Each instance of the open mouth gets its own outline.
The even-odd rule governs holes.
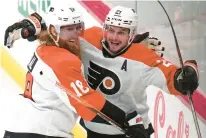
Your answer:
[[[75,43],[77,41],[75,39],[71,39],[70,41],[69,39],[69,43]]]
[[[121,43],[117,42],[112,42],[110,43],[114,46],[117,46]]]

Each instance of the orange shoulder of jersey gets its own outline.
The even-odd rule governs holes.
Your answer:
[[[97,48],[101,50],[102,49],[101,42],[101,41],[103,37],[103,33],[102,28],[98,27],[92,27],[87,29],[86,29],[82,38],[83,38]]]
[[[79,58],[65,49],[54,46],[41,46],[37,49],[37,53],[40,58],[51,68],[57,77],[60,82],[60,84],[66,88],[71,92],[82,98],[82,99],[86,101],[91,105],[98,110],[101,110],[106,102],[104,97],[98,92],[92,89],[90,89],[82,74],[81,73],[81,62]],[[91,120],[97,115],[88,109],[83,105],[74,99],[69,96],[68,96],[70,103],[76,110],[78,114],[86,120]],[[94,99],[99,99],[97,100]]]
[[[174,84],[174,77],[175,73],[178,68],[178,67],[172,64],[168,61],[163,58],[158,56],[153,50],[147,48],[144,44],[139,44],[139,43],[137,44],[132,44],[132,45],[128,50],[128,51],[123,54],[122,57],[123,57],[137,61],[141,62],[150,67],[158,67],[163,73],[167,82],[167,87],[171,94],[177,95],[181,95],[181,93],[175,89]]]

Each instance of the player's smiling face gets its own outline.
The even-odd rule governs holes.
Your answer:
[[[62,26],[60,30],[60,35],[61,39],[62,39],[66,40],[69,44],[77,43],[78,40],[79,42],[79,37],[81,34],[83,30],[82,24],[80,23],[78,24],[68,25],[66,26]]]
[[[111,50],[109,51],[115,54],[119,52],[122,49],[127,46],[129,38],[129,30],[130,29],[121,27],[113,26],[108,26],[106,30],[106,40],[108,43],[108,47],[109,45],[108,49]]]

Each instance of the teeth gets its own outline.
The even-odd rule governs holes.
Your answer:
[[[69,42],[75,42],[75,40],[69,40]]]
[[[118,45],[119,43],[110,42],[113,43],[111,44]]]

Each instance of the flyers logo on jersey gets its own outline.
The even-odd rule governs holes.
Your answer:
[[[88,79],[88,83],[90,87],[96,90],[98,86],[103,93],[108,95],[112,95],[118,92],[121,86],[120,81],[117,75],[113,72],[96,64],[91,61],[90,62],[90,67],[88,69],[88,75],[87,73]]]

